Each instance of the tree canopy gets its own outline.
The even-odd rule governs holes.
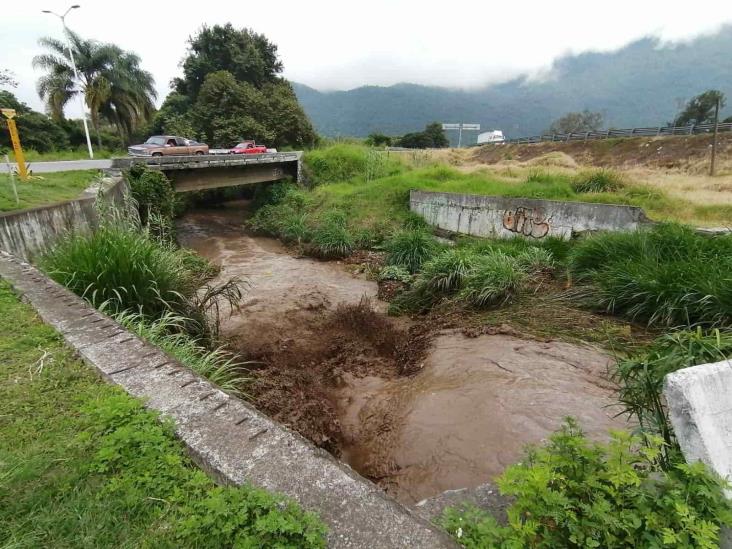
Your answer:
[[[707,90],[688,101],[684,108],[675,119],[672,124],[675,126],[680,126],[713,123],[716,105],[718,101],[720,110],[726,105],[725,94],[717,90]]]
[[[80,81],[75,81],[69,50],[64,42],[50,37],[40,38],[39,43],[48,51],[33,58],[33,67],[45,70],[46,74],[39,79],[37,86],[40,97],[44,100],[53,119],[57,121],[64,120],[63,108],[80,93],[83,97],[90,112],[92,124],[95,129],[99,146],[101,146],[100,121],[102,117],[117,128],[121,136],[126,139],[140,126],[151,118],[155,110],[154,101],[156,94],[152,75],[140,67],[140,58],[133,53],[127,52],[115,45],[82,38],[72,31],[66,31],[73,52]]]
[[[449,146],[449,140],[445,134],[441,124],[438,122],[434,122],[427,125],[422,132],[407,133],[397,140],[397,145],[408,148],[443,148]]]
[[[67,148],[69,144],[69,139],[64,129],[44,114],[31,110],[26,104],[21,102],[10,92],[6,90],[0,90],[0,108],[10,108],[16,110],[16,122],[22,145],[26,149],[31,149],[41,152],[45,152]],[[0,135],[0,149],[6,150],[11,147],[9,133],[6,128],[6,124],[3,117],[2,128]]]
[[[152,123],[152,131],[198,137],[214,147],[229,147],[244,139],[253,139],[275,147],[303,147],[311,145],[317,137],[311,124],[298,102],[290,83],[279,76],[283,66],[277,56],[277,47],[264,36],[249,29],[235,29],[231,24],[202,27],[198,34],[189,39],[189,50],[182,63],[183,76],[173,80],[175,91],[168,95]]]
[[[553,122],[549,128],[548,133],[553,134],[557,134],[580,133],[584,132],[597,131],[602,127],[603,121],[603,115],[598,112],[592,112],[586,109],[584,111],[578,112],[571,112],[566,114]]]

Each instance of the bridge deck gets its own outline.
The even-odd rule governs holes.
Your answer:
[[[298,162],[301,156],[302,152],[285,152],[281,153],[267,153],[252,155],[202,155],[180,156],[140,157],[118,158],[112,160],[112,168],[125,169],[134,164],[144,164],[153,169],[159,169],[163,171],[231,167],[279,163]]]

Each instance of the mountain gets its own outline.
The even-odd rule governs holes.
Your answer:
[[[701,36],[687,42],[662,45],[656,37],[641,39],[613,52],[590,52],[558,58],[545,78],[538,79],[522,76],[504,83],[486,86],[480,89],[464,90],[425,86],[405,83],[386,87],[366,86],[346,91],[322,92],[301,84],[293,84],[299,100],[320,133],[327,136],[365,136],[373,132],[395,135],[423,129],[431,121],[480,123],[482,129],[501,129],[511,138],[541,133],[557,118],[568,112],[586,109],[603,112],[606,127],[620,128],[663,125],[674,117],[682,103],[709,88],[721,89],[729,97],[727,112],[732,106],[732,25],[726,25],[716,34]]]

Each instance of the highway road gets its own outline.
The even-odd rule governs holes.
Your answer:
[[[62,161],[40,162],[29,162],[29,169],[34,173],[44,173],[79,170],[105,169],[111,167],[112,160],[108,159],[100,159],[98,160],[84,160]],[[8,164],[0,161],[0,173],[8,173]],[[17,171],[15,162],[9,165],[15,171]]]

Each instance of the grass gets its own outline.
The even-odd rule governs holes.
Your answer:
[[[384,243],[384,247],[387,252],[386,262],[390,265],[400,266],[406,269],[411,273],[415,273],[421,269],[422,265],[434,255],[438,251],[439,247],[431,234],[424,230],[418,229],[402,230],[396,232]]]
[[[19,200],[16,202],[9,175],[0,173],[0,212],[4,212],[47,205],[76,198],[92,183],[98,172],[94,170],[60,172],[37,175],[25,182],[16,177],[15,182]]]
[[[0,361],[3,365],[0,389],[0,545],[5,548],[103,548],[225,546],[272,547],[325,547],[324,529],[319,520],[283,498],[251,487],[219,487],[191,463],[171,427],[119,389],[105,383],[67,349],[56,332],[41,322],[29,306],[21,303],[4,282],[0,281]]]
[[[41,153],[34,150],[24,150],[24,155],[26,162],[34,163],[35,162],[61,161],[84,160],[89,160],[88,150],[84,147],[76,150],[66,150]],[[94,159],[106,159],[127,156],[127,151],[121,149],[117,150],[99,149],[94,145]],[[10,150],[9,155],[11,161],[15,163],[15,158],[14,153]]]
[[[570,269],[577,280],[587,285],[580,288],[579,294],[590,306],[655,326],[732,326],[732,235],[712,237],[702,236],[686,226],[669,224],[629,233],[607,233],[590,236],[577,244],[570,254]]]

